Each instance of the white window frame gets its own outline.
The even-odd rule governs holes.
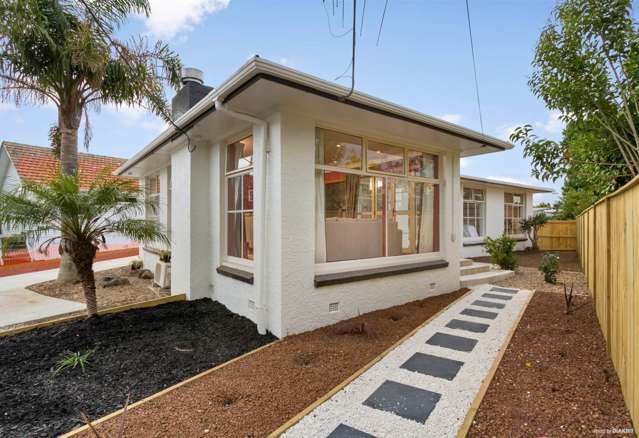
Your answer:
[[[230,178],[252,173],[254,178],[253,183],[253,203],[254,201],[255,183],[254,162],[248,167],[231,171],[227,171],[228,157],[228,146],[233,143],[243,140],[249,137],[254,137],[252,130],[248,130],[233,136],[224,141],[222,151],[223,156],[221,161],[222,165],[222,172],[223,184],[221,184],[222,190],[222,227],[221,240],[223,243],[221,246],[222,250],[221,259],[224,265],[252,271],[254,268],[255,253],[253,260],[228,255],[228,213],[242,213],[252,211],[255,219],[255,208],[252,210],[228,210],[228,182]],[[243,223],[241,226],[241,235],[243,235]]]
[[[145,198],[148,203],[153,202],[155,207],[155,212],[153,212],[151,207],[148,204],[145,209],[145,219],[154,221],[160,224],[160,211],[161,189],[161,180],[159,171],[154,173],[147,175],[144,180],[145,192]],[[151,185],[150,183],[151,179],[157,179],[157,193],[153,192],[153,194],[150,189]]]
[[[504,215],[503,232],[509,236],[514,237],[520,237],[524,235],[521,231],[517,233],[511,232],[513,230],[506,230],[506,222],[509,218],[511,221],[515,218],[513,216],[509,217],[506,216],[506,207],[510,205],[513,209],[516,207],[521,207],[521,215],[518,219],[518,222],[526,217],[526,193],[524,192],[516,193],[518,192],[504,192],[503,205],[504,203]],[[512,202],[506,202],[506,195],[517,196],[521,196],[522,202],[519,204]]]
[[[487,227],[486,218],[487,213],[486,210],[486,200],[487,192],[485,188],[462,186],[462,222],[464,226],[467,218],[471,218],[475,220],[479,219],[481,222],[482,233],[476,237],[463,237],[464,241],[468,242],[477,241],[483,241],[487,234],[486,225]],[[481,217],[475,216],[467,216],[465,213],[466,210],[465,205],[467,203],[480,204],[484,207],[481,209],[482,215]],[[472,200],[467,200],[464,198],[466,190],[470,190],[473,192],[478,191],[483,193],[483,201],[478,201],[474,200],[474,195]]]
[[[320,123],[316,123],[313,133],[315,137],[317,129],[329,130],[347,135],[359,137],[362,139],[362,170],[326,165],[317,163],[317,151],[312,155],[316,158],[315,170],[332,171],[363,176],[382,177],[388,177],[436,185],[438,189],[439,211],[439,250],[434,252],[370,258],[319,263],[315,263],[315,274],[346,272],[358,269],[378,267],[393,266],[442,259],[443,235],[443,215],[445,203],[444,197],[443,164],[443,156],[441,152],[430,148],[405,142],[400,143],[377,136]],[[368,146],[369,140],[391,146],[399,147],[404,150],[404,169],[403,174],[368,170]],[[413,176],[408,175],[407,150],[422,152],[437,156],[437,178],[432,178]],[[387,233],[384,239],[388,239]]]

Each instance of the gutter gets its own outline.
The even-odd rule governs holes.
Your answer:
[[[256,57],[247,62],[218,88],[214,90],[175,122],[183,130],[188,130],[204,117],[217,110],[212,104],[218,100],[225,104],[260,80],[265,80],[292,88],[361,109],[421,126],[477,143],[479,148],[488,147],[498,150],[512,149],[512,144],[474,131],[409,109],[360,92],[355,92],[345,101],[343,97],[349,90],[344,87],[260,58]],[[146,147],[115,171],[115,175],[121,175],[142,160],[182,135],[175,127],[170,127]]]
[[[268,297],[266,277],[266,199],[266,182],[268,138],[268,122],[255,116],[230,110],[219,98],[214,100],[214,110],[218,112],[224,113],[234,118],[249,122],[260,127],[261,131],[261,147],[257,148],[259,164],[260,164],[259,172],[259,193],[255,200],[254,210],[261,213],[256,216],[257,222],[257,229],[256,256],[257,260],[255,276],[257,277],[257,297],[255,305],[257,313],[257,327],[260,334],[266,334],[268,327]]]

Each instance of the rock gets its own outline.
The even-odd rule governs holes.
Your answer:
[[[121,277],[117,276],[107,276],[109,277],[104,277],[102,281],[102,287],[106,288],[111,287],[126,285],[130,284],[130,281],[126,278]]]
[[[138,277],[142,279],[153,279],[154,277],[154,276],[153,272],[148,269],[143,269],[138,273]]]

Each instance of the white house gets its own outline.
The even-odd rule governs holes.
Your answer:
[[[463,205],[462,210],[463,226],[462,257],[467,258],[487,255],[484,246],[485,237],[496,238],[506,233],[518,241],[516,250],[524,250],[532,245],[525,234],[519,228],[520,220],[536,213],[533,207],[533,194],[538,193],[553,193],[552,189],[471,176],[461,175]]]
[[[460,158],[511,149],[511,144],[359,92],[349,93],[348,89],[255,56],[216,89],[202,85],[201,71],[185,68],[184,85],[172,102],[179,128],[170,127],[118,169],[118,174],[143,178],[160,205],[158,220],[170,230],[172,259],[172,293],[186,293],[190,299],[210,297],[256,322],[261,333],[267,330],[279,337],[319,327],[369,311],[456,290],[460,285],[460,261],[463,239]],[[154,265],[158,251],[149,247],[143,251],[145,265]]]

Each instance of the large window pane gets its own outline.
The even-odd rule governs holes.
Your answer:
[[[362,157],[363,143],[361,138],[354,136],[324,129],[318,128],[316,131],[316,141],[317,145],[318,163],[330,166],[341,167],[352,169],[362,169]]]
[[[464,188],[463,215],[463,233],[465,238],[476,238],[484,236],[485,232],[484,226],[485,220],[485,214],[484,191],[480,189],[470,188]]]
[[[369,170],[383,172],[387,173],[404,174],[404,148],[384,144],[379,142],[369,141],[367,151],[367,165]]]
[[[242,256],[242,227],[241,223],[242,213],[227,213],[227,253],[229,256],[241,258]]]
[[[228,145],[227,148],[227,172],[230,172],[250,167],[253,165],[253,137],[251,136]]]
[[[325,207],[324,211],[325,229],[326,261],[351,260],[384,256],[384,242],[383,219],[375,214],[370,207],[376,204],[374,198],[378,192],[373,190],[376,185],[375,178],[337,172],[328,171],[324,172],[324,187]]]
[[[227,183],[227,211],[236,211],[241,210],[242,176],[237,176],[228,178]]]
[[[428,154],[424,152],[408,150],[407,153],[409,175],[412,176],[437,179],[438,175],[437,169],[438,167],[438,158],[436,155]]]
[[[524,217],[524,207],[523,207],[525,196],[522,194],[504,193],[504,232],[507,234],[521,234],[520,220]]]
[[[242,257],[246,259],[253,260],[254,249],[253,242],[253,212],[247,212],[243,214],[243,224],[242,247]]]

